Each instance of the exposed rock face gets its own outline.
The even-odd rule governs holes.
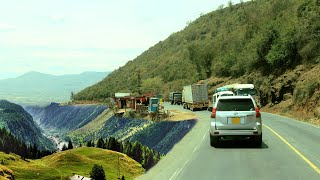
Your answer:
[[[271,104],[277,104],[284,100],[287,100],[291,98],[289,97],[293,97],[294,91],[297,85],[297,81],[301,74],[304,70],[304,67],[300,66],[293,71],[277,77],[273,75],[271,75],[263,80],[259,89],[258,88],[258,93],[260,97],[261,101],[261,105],[264,106],[270,103]]]
[[[100,105],[61,105],[57,103],[52,103],[48,106],[44,107],[29,106],[25,107],[26,111],[27,111],[34,117],[36,122],[42,127],[48,129],[57,129],[62,132],[63,131],[67,132],[76,129],[80,128],[87,124],[103,112],[107,107]]]

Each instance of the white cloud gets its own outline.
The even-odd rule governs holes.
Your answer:
[[[65,16],[60,14],[54,14],[56,15],[51,15],[50,17],[51,21],[53,21],[55,23],[61,23],[65,21]]]
[[[0,31],[4,31],[11,30],[15,29],[15,27],[11,25],[4,23],[0,23]]]

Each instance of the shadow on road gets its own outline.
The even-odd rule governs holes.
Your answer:
[[[235,140],[222,140],[221,142],[220,140],[218,147],[215,148],[242,148],[259,149],[267,149],[269,148],[268,145],[263,142],[262,143],[261,147],[256,146],[255,144],[250,141],[242,140],[243,141]]]

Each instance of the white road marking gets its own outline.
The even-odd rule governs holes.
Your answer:
[[[205,138],[207,134],[208,133],[205,133],[202,139],[201,144]]]
[[[193,153],[198,149],[199,145],[198,145],[194,148]]]
[[[188,159],[184,164],[182,170],[184,168],[189,161]]]
[[[182,167],[177,173],[177,176],[180,174],[185,167],[189,161],[190,160],[187,160]]]
[[[187,160],[182,167],[183,168],[180,168],[177,170],[175,172],[171,177],[169,180],[172,180],[180,174],[187,164],[188,164],[189,160]],[[207,134],[208,133],[205,133],[202,138],[201,142],[194,148],[193,153],[197,150],[204,140]]]
[[[180,174],[183,169],[182,167],[177,174],[177,176]]]
[[[173,179],[180,169],[179,167],[179,169],[175,171],[175,172],[171,177],[169,180],[173,180]]]

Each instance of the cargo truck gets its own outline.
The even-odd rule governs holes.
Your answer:
[[[170,105],[177,104],[179,105],[182,104],[182,94],[178,92],[171,92],[169,95],[169,102],[172,104]]]
[[[208,94],[208,89],[206,84],[194,84],[192,85],[184,86],[183,90],[182,95],[183,108],[192,110],[193,111],[196,109],[207,109],[209,105]]]

